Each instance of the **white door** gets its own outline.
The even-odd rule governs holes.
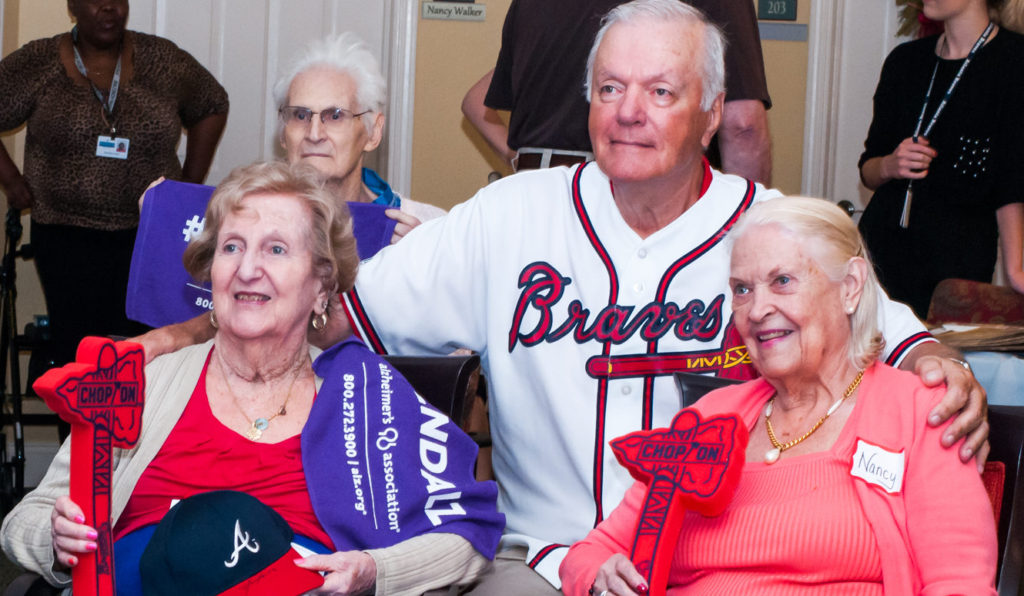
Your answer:
[[[132,0],[129,28],[168,38],[190,53],[213,73],[228,91],[231,103],[228,123],[206,182],[215,185],[234,167],[257,160],[267,160],[281,155],[276,137],[276,116],[271,89],[279,75],[307,41],[335,32],[354,31],[364,39],[380,60],[389,84],[388,133],[371,166],[383,170],[382,175],[400,192],[408,193],[411,158],[411,126],[415,39],[415,0]],[[185,140],[179,146],[179,155],[184,158]]]
[[[862,210],[871,194],[860,182],[857,164],[872,116],[872,99],[884,59],[893,47],[906,40],[894,35],[899,26],[897,8],[892,0],[813,0],[811,18],[802,192],[808,195],[827,198],[834,202],[849,200]]]

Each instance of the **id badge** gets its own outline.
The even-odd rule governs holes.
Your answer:
[[[96,152],[96,156],[101,157],[119,159],[127,159],[130,142],[128,138],[104,136],[102,135],[98,137]]]

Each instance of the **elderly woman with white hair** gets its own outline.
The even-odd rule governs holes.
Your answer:
[[[397,222],[392,239],[392,244],[420,223],[446,214],[441,208],[399,196],[376,172],[363,166],[365,156],[376,149],[382,141],[385,122],[386,83],[375,57],[355,34],[348,32],[311,42],[274,87],[274,96],[280,116],[280,140],[290,164],[307,163],[314,167],[326,181],[338,202],[370,202],[390,207],[386,214]]]
[[[877,361],[884,343],[876,325],[879,286],[854,222],[835,206],[820,199],[779,198],[752,206],[732,231],[731,280],[733,319],[762,378],[711,393],[694,405],[704,418],[734,412],[750,430],[745,463],[730,506],[717,518],[686,511],[668,578],[668,594],[680,594],[995,594],[996,537],[991,508],[976,468],[939,445],[941,429],[926,425],[927,412],[941,399],[942,388],[926,388],[918,377]],[[647,485],[636,483],[620,506],[582,541],[573,546],[560,569],[565,594],[633,595],[650,589],[628,558]]]

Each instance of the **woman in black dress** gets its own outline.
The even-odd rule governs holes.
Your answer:
[[[991,282],[997,253],[997,237],[1001,237],[1008,280],[1017,291],[1024,292],[1024,273],[1021,268],[1024,209],[1024,166],[1017,151],[1024,135],[1024,37],[1000,26],[989,17],[1000,8],[1004,0],[924,0],[924,15],[943,24],[946,32],[900,45],[887,57],[874,98],[874,116],[859,164],[862,181],[875,192],[859,225],[877,266],[881,281],[893,298],[908,303],[920,317],[926,317],[931,295],[939,280],[954,277]]]

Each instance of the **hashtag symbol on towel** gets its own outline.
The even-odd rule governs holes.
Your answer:
[[[201,221],[197,215],[193,215],[191,219],[185,222],[186,227],[182,231],[186,243],[190,241],[195,236],[199,234],[203,231],[205,224],[205,217]]]

